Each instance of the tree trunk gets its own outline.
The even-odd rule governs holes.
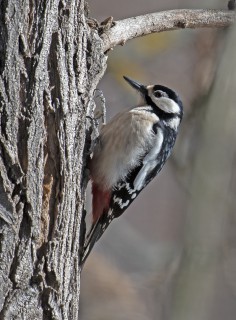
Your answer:
[[[0,229],[1,235],[0,260],[0,319],[78,319],[80,280],[79,257],[79,245],[80,225],[83,209],[86,180],[85,160],[88,155],[90,117],[94,110],[93,93],[106,68],[106,59],[103,53],[101,41],[96,32],[90,30],[86,23],[85,5],[83,0],[60,1],[56,0],[40,1],[18,0],[0,0],[0,100],[1,105],[0,158]]]

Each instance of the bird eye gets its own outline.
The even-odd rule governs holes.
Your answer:
[[[162,93],[159,91],[155,91],[154,94],[155,97],[158,98],[162,97]]]

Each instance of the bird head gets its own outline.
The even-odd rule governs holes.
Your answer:
[[[125,76],[124,78],[132,87],[138,91],[142,98],[142,103],[153,106],[158,111],[159,109],[159,114],[163,114],[164,117],[172,117],[170,116],[182,118],[183,112],[183,107],[182,102],[179,97],[177,93],[171,89],[165,86],[161,85],[144,85]]]

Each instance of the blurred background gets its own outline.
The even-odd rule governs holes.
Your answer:
[[[177,91],[183,100],[185,113],[178,139],[171,157],[157,178],[146,187],[121,218],[115,220],[109,227],[86,262],[82,275],[80,311],[82,320],[130,319],[143,320],[236,320],[236,219],[235,204],[236,174],[235,170],[236,162],[235,142],[236,134],[236,66],[235,62],[236,42],[236,28],[222,30],[212,29],[184,30],[155,34],[130,41],[122,47],[117,47],[108,54],[108,69],[99,87],[106,98],[107,120],[118,112],[135,104],[137,100],[135,93],[121,77],[126,75],[144,84],[163,84]],[[90,16],[101,22],[111,15],[117,20],[136,15],[168,9],[187,8],[216,8],[227,9],[227,1],[212,0],[206,1],[178,0],[125,0],[116,1],[108,0],[89,0]]]

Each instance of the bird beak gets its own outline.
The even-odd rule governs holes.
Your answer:
[[[132,86],[132,87],[138,91],[144,96],[147,94],[147,90],[146,86],[143,85],[125,76],[122,77]]]

